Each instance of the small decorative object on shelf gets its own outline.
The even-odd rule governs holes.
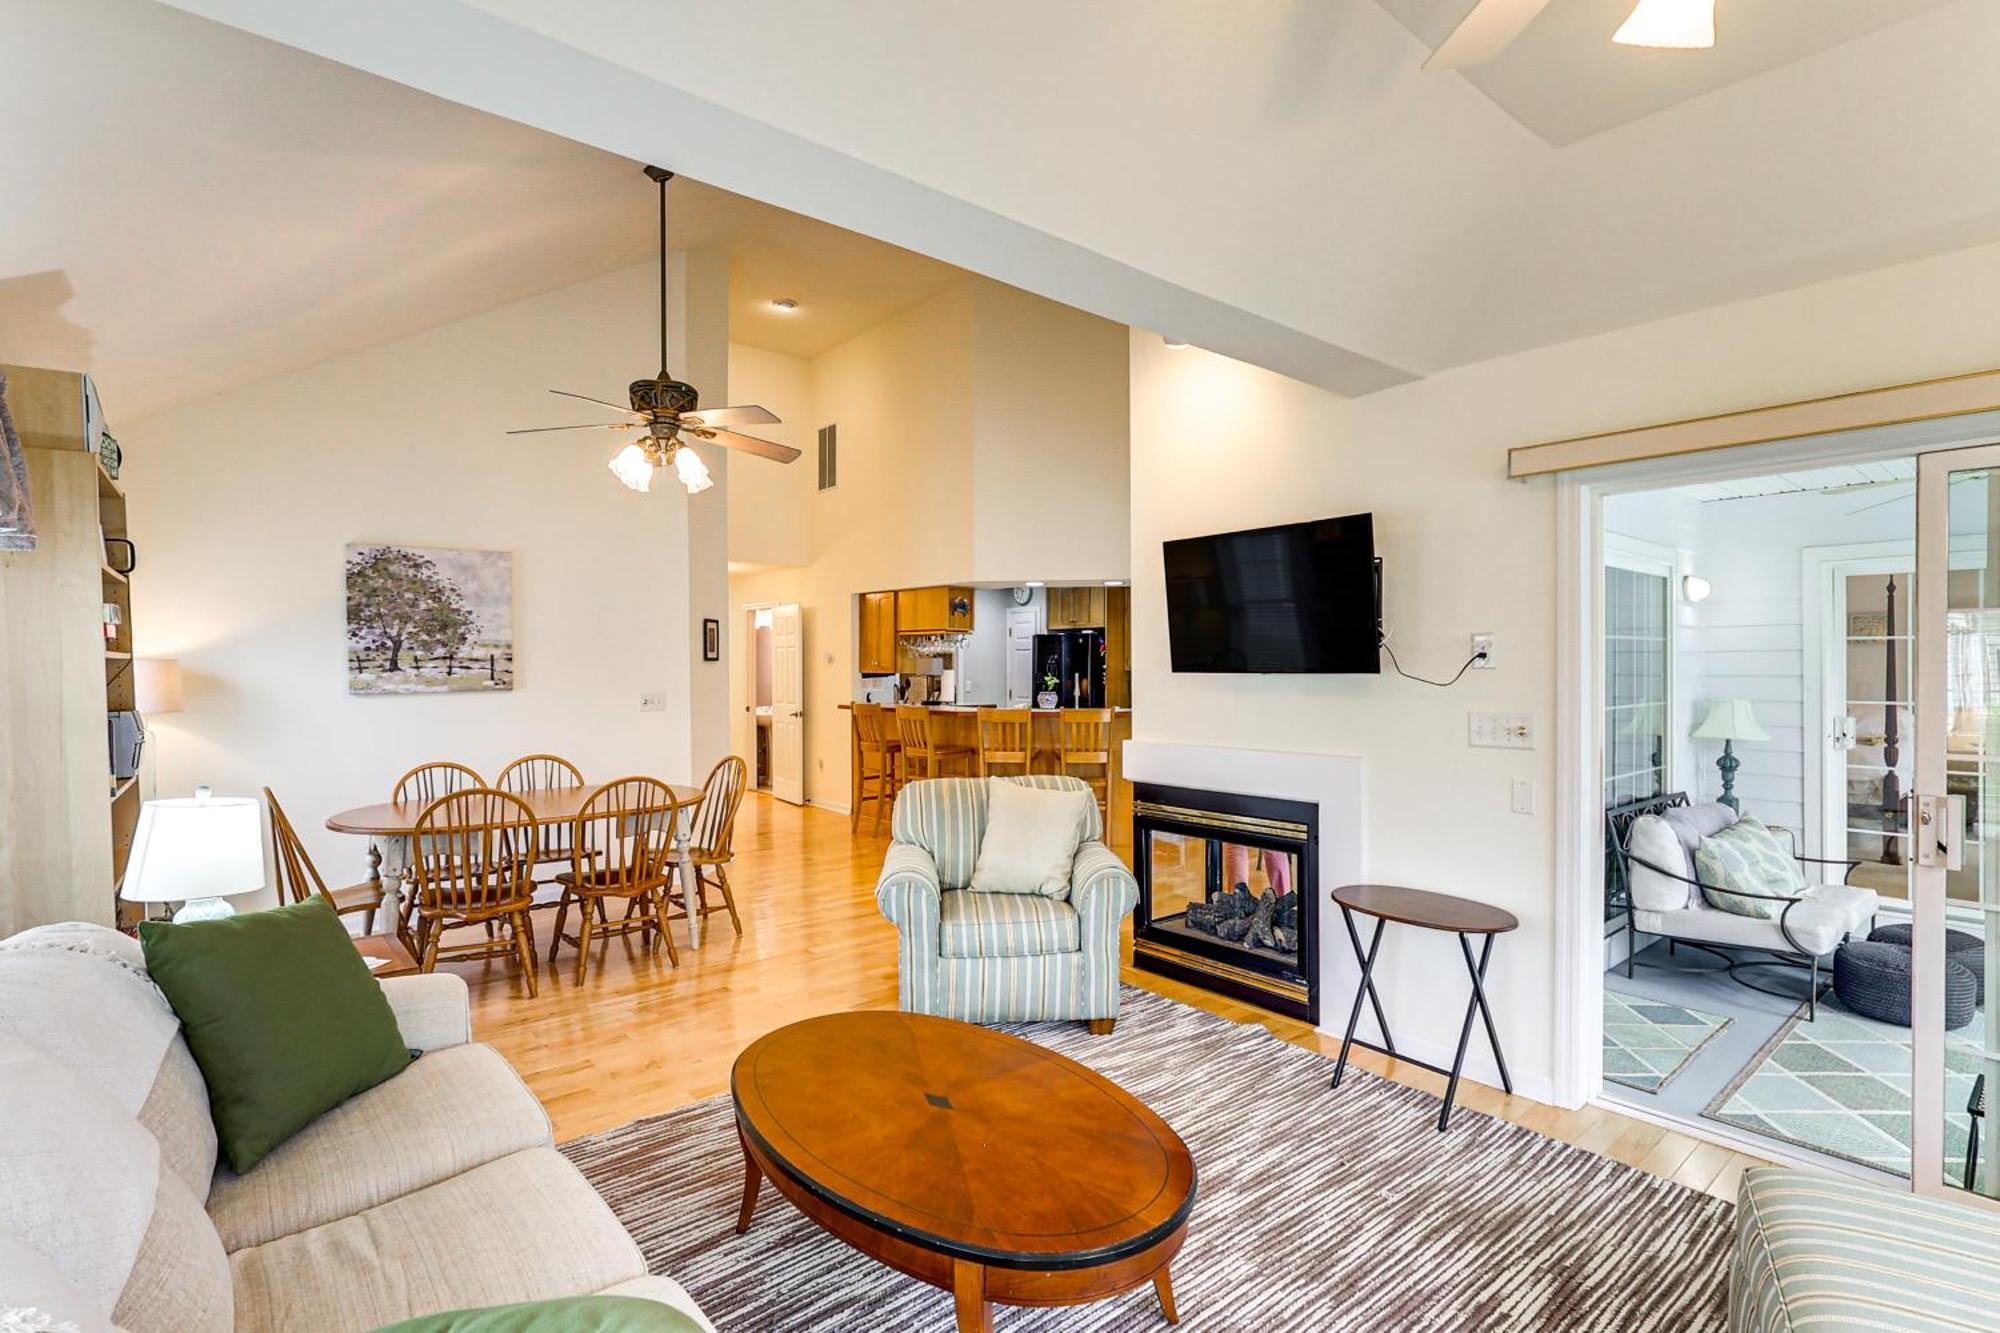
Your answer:
[[[106,602],[103,606],[102,616],[103,620],[103,634],[106,642],[113,642],[117,640],[124,616],[123,609],[118,603]]]
[[[104,536],[102,540],[106,564],[115,572],[122,575],[128,575],[136,569],[136,546],[131,540],[122,537]],[[122,547],[122,553],[113,549]]]
[[[97,450],[100,464],[108,475],[115,481],[119,478],[122,462],[122,448],[108,429],[100,432]]]

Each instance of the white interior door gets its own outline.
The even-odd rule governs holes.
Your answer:
[[[1029,707],[1032,699],[1033,637],[1039,630],[1039,618],[1034,607],[1013,607],[1008,609],[1006,625],[1006,665],[1005,674],[1007,703],[1009,707]]]
[[[784,604],[772,608],[772,688],[771,789],[774,796],[793,804],[803,804],[803,654],[801,613],[798,604]]]
[[[1974,983],[1957,962],[1947,963],[1947,948],[1961,945],[1960,960],[1980,962],[1990,980],[2000,959],[2000,770],[2000,445],[1925,454],[1919,459],[1915,643],[1915,776],[1904,820],[1908,831],[1913,942],[1912,1177],[1918,1193],[1970,1195],[1984,1201],[2000,1196],[1995,1084],[2000,1077],[2000,1024],[1991,989],[1983,1008],[1969,1007]],[[1974,1088],[1984,1079],[1984,1107],[1974,1110]],[[1948,979],[1961,992],[1951,1005]]]

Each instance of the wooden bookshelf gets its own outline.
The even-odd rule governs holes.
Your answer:
[[[125,490],[101,465],[96,448],[106,429],[94,384],[82,373],[6,365],[9,407],[26,450],[37,548],[27,552],[0,552],[0,678],[8,682],[0,707],[0,880],[0,936],[59,919],[118,923],[116,889],[135,830],[140,803],[138,781],[111,776],[107,714],[133,708],[131,578],[110,565],[103,538],[127,536]],[[105,633],[106,606],[118,607],[116,632]]]

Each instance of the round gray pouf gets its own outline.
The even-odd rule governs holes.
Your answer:
[[[1967,968],[1973,975],[1977,988],[1977,1003],[1983,1007],[1985,984],[1984,947],[1979,937],[1965,931],[1947,930],[1945,945],[1947,959]],[[1911,924],[1906,922],[1877,927],[1869,936],[1869,941],[1895,944],[1907,948],[1912,947],[1913,931]]]
[[[1868,1018],[1902,1027],[1910,1026],[1911,951],[1907,946],[1881,941],[1842,944],[1835,952],[1833,967],[1833,991],[1845,1007]],[[1956,1029],[1972,1021],[1976,1011],[1977,987],[1971,971],[1948,959],[1945,968],[1946,1011],[1945,1028]]]

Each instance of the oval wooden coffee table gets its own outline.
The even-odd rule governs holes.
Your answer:
[[[991,1304],[1049,1306],[1091,1302],[1153,1282],[1168,1323],[1178,1321],[1168,1268],[1183,1244],[1197,1184],[1194,1164],[1183,1141],[1163,1120],[1117,1085],[1070,1059],[1018,1038],[963,1022],[897,1012],[855,1012],[815,1018],[771,1032],[743,1051],[732,1072],[732,1093],[747,1170],[737,1232],[747,1231],[764,1177],[820,1227],[884,1264],[953,1293],[960,1331],[991,1329]]]

